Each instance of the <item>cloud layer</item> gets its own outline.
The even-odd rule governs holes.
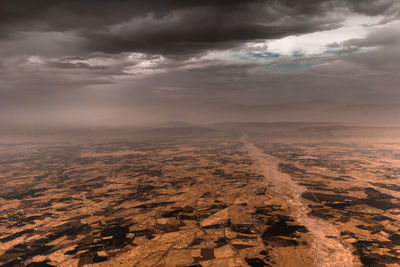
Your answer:
[[[400,121],[393,113],[399,111],[400,95],[398,88],[400,32],[399,2],[394,0],[340,1],[327,0],[299,1],[254,0],[250,1],[185,1],[181,0],[145,1],[104,1],[84,0],[76,1],[46,0],[40,1],[4,0],[0,4],[0,118],[2,123],[106,125],[154,122],[166,120],[185,120],[199,122],[231,120],[309,120]]]

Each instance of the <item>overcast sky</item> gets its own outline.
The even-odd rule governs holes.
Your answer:
[[[0,122],[3,127],[14,124],[25,125],[58,125],[65,126],[88,125],[123,125],[164,122],[170,120],[202,123],[224,121],[331,121],[400,122],[400,0],[285,0],[252,0],[153,0],[149,1],[101,0],[0,0]]]

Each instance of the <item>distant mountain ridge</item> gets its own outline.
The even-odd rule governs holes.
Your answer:
[[[180,121],[169,121],[165,123],[163,123],[159,126],[162,127],[173,128],[184,127],[195,127],[195,125],[193,125],[193,124]]]

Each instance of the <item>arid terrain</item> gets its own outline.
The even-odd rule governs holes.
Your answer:
[[[99,137],[93,131],[83,136],[48,138],[44,136],[21,140],[15,137],[0,140],[0,263],[4,266],[400,266],[400,128],[329,124],[273,123],[253,123],[235,124],[229,123],[200,127],[168,127],[127,131],[120,135],[104,134]]]

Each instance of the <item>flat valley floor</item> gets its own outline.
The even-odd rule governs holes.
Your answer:
[[[53,139],[43,137],[17,141],[9,139],[0,145],[0,264],[4,266],[400,266],[400,127],[369,127],[357,125],[282,123],[243,123],[195,127],[167,127],[126,131],[122,135],[104,134],[100,137],[91,132],[84,136]]]

